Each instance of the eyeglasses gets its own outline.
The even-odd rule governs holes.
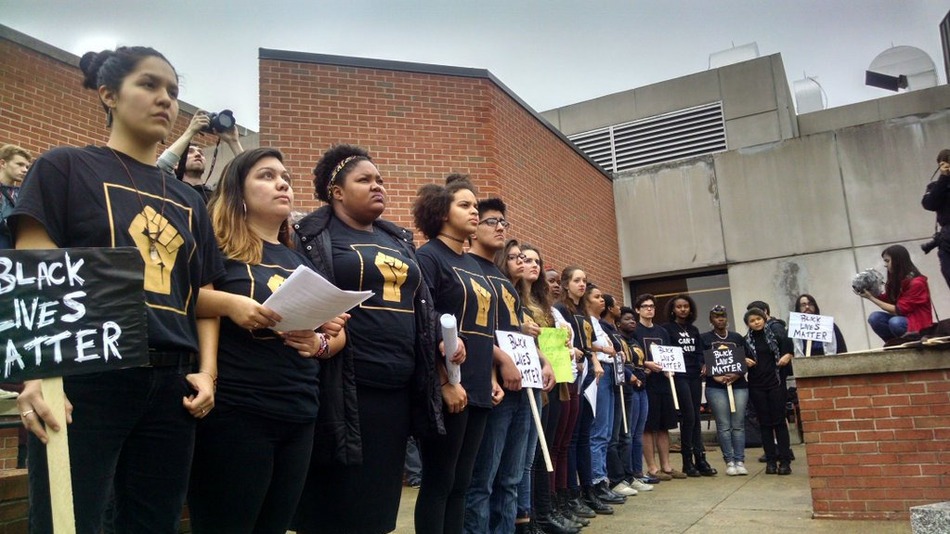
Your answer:
[[[643,304],[638,307],[641,309],[655,309],[655,305],[651,304]]]
[[[490,217],[480,221],[478,224],[483,224],[492,227],[497,227],[500,225],[502,229],[506,229],[510,227],[511,223],[503,218],[494,217]]]
[[[507,255],[507,259],[510,261],[519,260],[523,262],[526,262],[526,255],[522,253],[518,254],[517,254],[512,253]]]

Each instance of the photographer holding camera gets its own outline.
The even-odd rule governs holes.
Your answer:
[[[233,114],[230,110],[224,110],[219,113],[209,113],[199,110],[195,114],[186,130],[158,159],[157,164],[163,170],[174,173],[182,180],[192,186],[204,199],[207,204],[213,191],[205,183],[207,178],[203,176],[206,170],[204,154],[201,148],[191,142],[193,137],[201,132],[215,134],[228,145],[234,156],[241,154],[244,150],[240,143],[236,123]],[[183,168],[180,164],[180,159],[187,149],[187,155]],[[218,151],[215,146],[215,156]]]
[[[926,255],[934,248],[938,248],[938,257],[942,274],[946,282],[950,287],[950,149],[942,149],[937,156],[938,169],[939,175],[936,181],[930,181],[921,202],[924,209],[936,212],[936,219],[937,229],[932,240],[920,246]]]

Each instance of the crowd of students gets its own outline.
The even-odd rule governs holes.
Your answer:
[[[420,189],[412,209],[415,227],[429,240],[416,251],[412,232],[386,221],[387,197],[383,176],[366,149],[340,144],[324,152],[313,170],[313,188],[325,205],[293,223],[294,183],[277,148],[244,151],[228,164],[206,210],[203,196],[155,163],[157,144],[169,134],[178,114],[178,74],[160,52],[139,46],[83,56],[84,85],[98,93],[111,132],[106,147],[56,148],[35,160],[9,220],[17,248],[136,247],[144,260],[150,366],[64,379],[67,415],[52,413],[36,380],[27,382],[17,402],[30,437],[30,532],[52,532],[45,442],[68,422],[77,532],[98,533],[105,520],[115,532],[177,532],[182,506],[187,500],[194,532],[386,533],[396,527],[407,438],[414,435],[421,451],[422,475],[413,524],[419,533],[575,532],[662,481],[718,474],[707,459],[699,426],[702,385],[714,410],[727,475],[744,475],[744,408],[750,399],[765,433],[767,473],[790,474],[784,379],[780,372],[792,359],[792,341],[767,327],[768,311],[753,306],[745,315],[746,337],[728,330],[727,311],[719,305],[708,313],[712,330],[703,334],[694,323],[700,313],[690,295],[676,295],[658,318],[655,297],[641,294],[629,309],[591,283],[580,266],[546,270],[541,248],[514,240],[503,199],[481,197],[470,178],[459,174]],[[369,300],[315,330],[275,331],[282,317],[261,304],[301,264],[315,270],[342,289],[374,292]],[[519,367],[495,343],[495,331],[514,331],[536,337],[546,328],[565,328],[573,375],[558,383],[549,361],[541,354],[543,390],[522,389]],[[722,344],[745,348],[749,374],[707,376],[702,351]],[[681,347],[687,368],[671,380],[651,356],[651,344]],[[455,317],[460,340],[454,353],[446,355],[437,320],[444,313]],[[530,401],[537,405],[554,472],[546,471]],[[669,430],[681,425],[682,471],[671,465]],[[726,386],[735,393],[736,413],[729,413]],[[800,306],[818,311],[814,298],[804,295]],[[458,365],[461,381],[450,380],[450,368]]]

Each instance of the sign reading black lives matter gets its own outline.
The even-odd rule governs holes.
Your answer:
[[[0,250],[0,339],[3,361],[0,377],[4,382],[99,372],[147,364],[147,324],[144,295],[144,263],[136,248],[85,248],[34,250]]]
[[[745,352],[743,347],[730,344],[714,343],[712,349],[704,351],[704,357],[707,369],[708,376],[722,376],[735,373],[744,374],[747,372],[747,365],[745,361]]]

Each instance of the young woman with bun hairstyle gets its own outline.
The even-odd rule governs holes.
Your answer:
[[[411,232],[383,219],[388,200],[383,177],[368,152],[361,147],[341,143],[325,151],[313,170],[313,184],[317,198],[327,203],[293,225],[299,250],[309,257],[318,272],[343,290],[372,290],[374,295],[350,311],[346,327],[347,345],[337,358],[321,363],[320,406],[310,471],[295,521],[295,531],[304,534],[323,532],[392,532],[401,498],[403,466],[407,440],[411,432],[420,438],[443,432],[441,396],[435,367],[436,343],[434,308],[417,259]]]
[[[461,350],[452,360],[461,364],[461,383],[450,383],[443,356],[439,355],[436,365],[442,394],[445,434],[423,439],[421,450],[423,465],[422,482],[415,509],[415,528],[417,533],[456,534],[463,532],[466,493],[490,410],[504,396],[493,371],[494,332],[496,307],[489,284],[476,260],[464,252],[463,246],[479,224],[475,186],[464,176],[449,176],[445,185],[429,184],[419,189],[413,208],[415,225],[429,241],[420,247],[417,256],[437,314],[451,314],[456,318]]]
[[[17,402],[24,424],[32,433],[29,446],[30,532],[52,532],[46,450],[49,431],[58,432],[68,422],[71,473],[77,533],[99,532],[105,506],[114,487],[117,533],[177,533],[192,460],[196,419],[205,417],[214,406],[218,320],[196,318],[196,301],[201,287],[209,287],[224,274],[207,211],[201,198],[188,186],[155,166],[158,143],[170,134],[178,114],[178,74],[163,55],[148,47],[121,47],[114,51],[85,53],[80,62],[86,88],[96,90],[111,134],[105,147],[55,148],[34,161],[12,216],[17,249],[43,249],[79,247],[136,247],[144,261],[145,299],[148,329],[148,366],[63,378],[68,414],[52,414],[40,391],[40,380],[28,381]]]
[[[189,500],[191,526],[195,533],[247,531],[282,534],[288,529],[302,491],[310,459],[318,408],[318,377],[320,362],[332,356],[345,342],[345,335],[333,337],[310,330],[279,332],[254,321],[247,325],[239,309],[248,304],[252,309],[272,295],[298,266],[313,267],[308,259],[294,249],[287,223],[294,198],[290,175],[283,164],[283,155],[274,148],[256,148],[236,156],[225,168],[210,205],[212,222],[225,262],[226,273],[210,296],[203,293],[203,300],[217,300],[217,305],[202,303],[202,314],[212,305],[222,315],[218,357],[219,374],[216,409],[198,424]],[[282,319],[271,310],[263,309],[274,320]]]

